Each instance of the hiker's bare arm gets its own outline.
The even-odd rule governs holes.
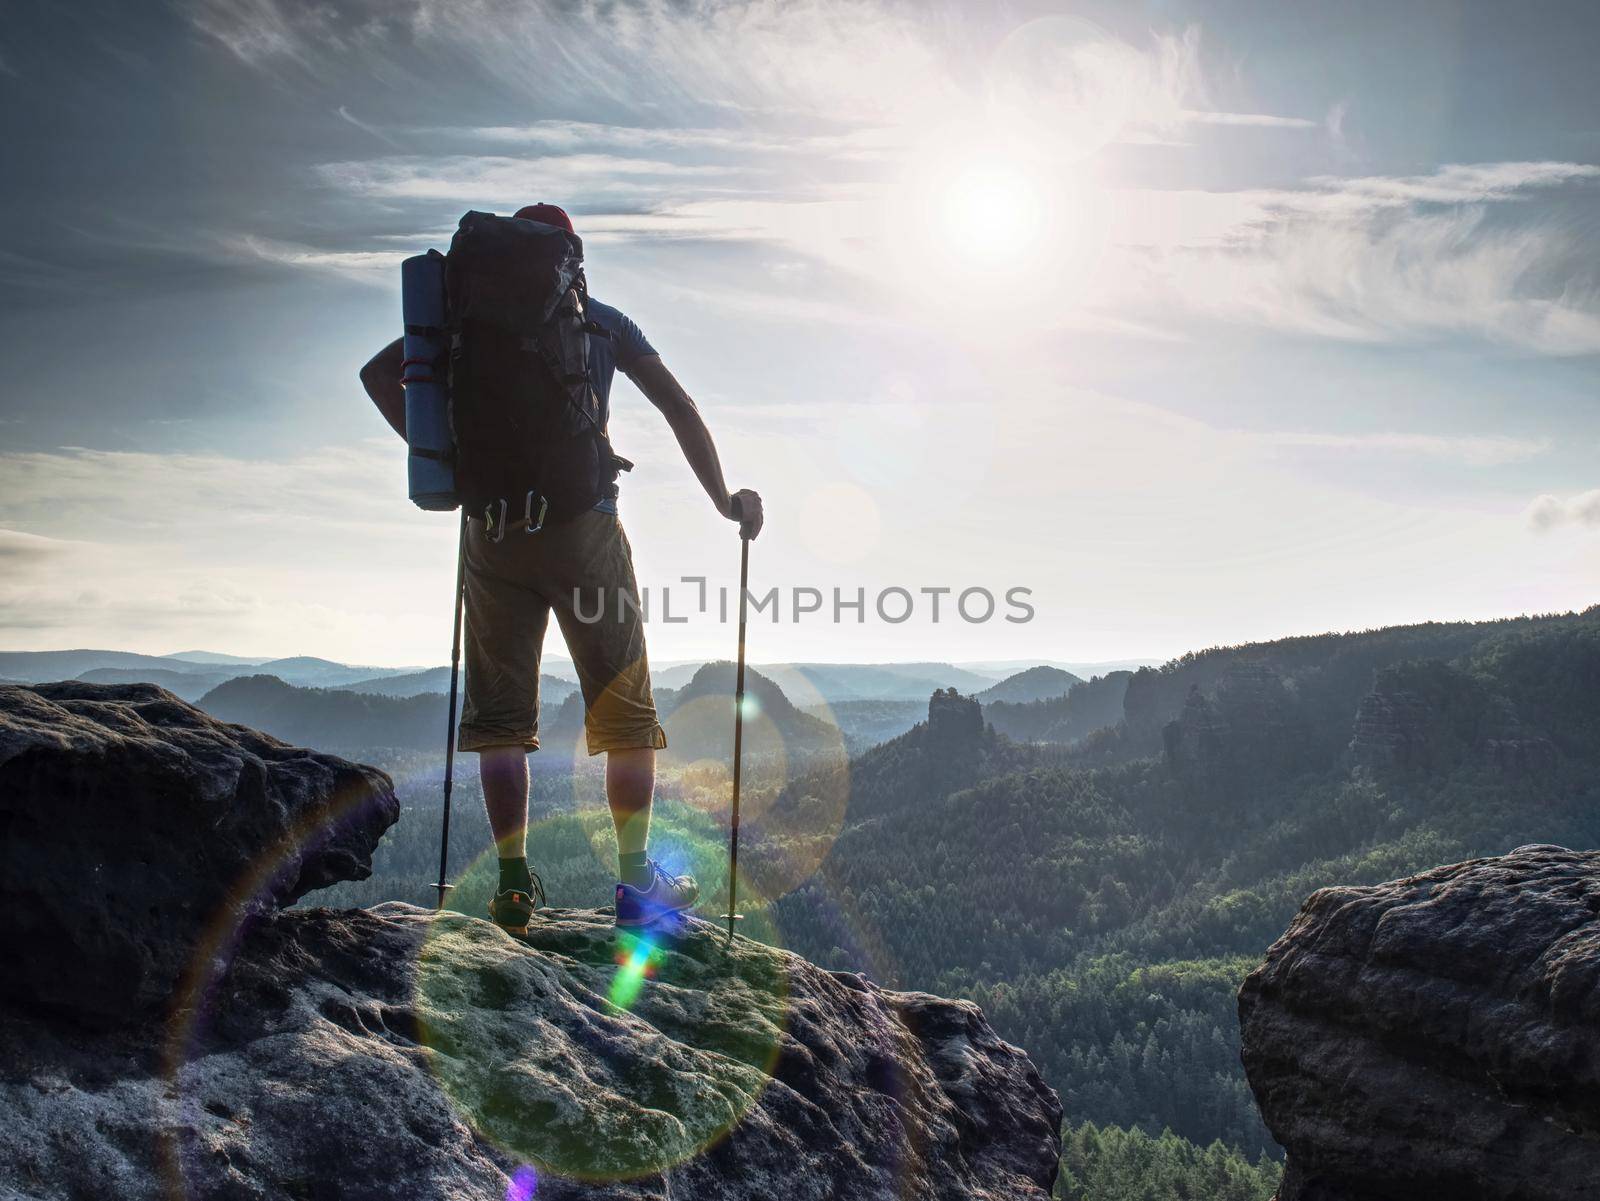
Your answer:
[[[657,354],[636,359],[626,370],[630,378],[666,419],[697,478],[720,513],[731,519],[740,521],[742,535],[754,539],[763,525],[761,497],[751,489],[730,493],[726,485],[715,444],[695,404]]]
[[[403,357],[403,342],[397,338],[372,357],[360,370],[360,379],[368,395],[385,420],[403,439],[406,435],[405,400],[404,390],[400,382]]]

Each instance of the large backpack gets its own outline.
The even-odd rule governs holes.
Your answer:
[[[605,433],[601,403],[589,377],[589,337],[609,334],[588,319],[581,239],[566,230],[538,222],[473,211],[463,215],[445,263],[446,327],[449,337],[449,392],[457,490],[468,515],[485,517],[490,535],[498,539],[509,529],[537,530],[545,521],[573,516],[614,495],[618,464]]]

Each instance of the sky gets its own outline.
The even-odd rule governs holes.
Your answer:
[[[399,331],[398,262],[447,239],[463,211],[563,203],[585,241],[591,291],[634,317],[702,408],[734,485],[763,493],[769,526],[750,551],[753,589],[778,588],[783,612],[751,626],[755,660],[1115,660],[1309,632],[1583,608],[1600,597],[1600,8],[1588,3],[899,3],[816,0],[613,4],[480,0],[211,0],[63,5],[12,0],[0,25],[0,126],[9,157],[0,197],[0,650],[99,646],[159,653],[195,648],[393,665],[441,662],[447,655],[456,522],[407,502],[404,450],[361,393],[357,368]],[[623,480],[622,517],[654,606],[649,641],[657,660],[732,655],[733,631],[682,577],[735,582],[739,540],[701,494],[659,415],[619,376],[611,440],[640,466]],[[953,604],[969,588],[997,598],[990,620],[964,620]],[[833,589],[865,608],[832,613]]]

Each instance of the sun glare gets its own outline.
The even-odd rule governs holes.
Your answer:
[[[1039,239],[1043,202],[1036,185],[1023,171],[1004,163],[975,164],[959,172],[946,186],[938,217],[948,244],[969,258],[1001,264],[1013,261],[1028,252]]]

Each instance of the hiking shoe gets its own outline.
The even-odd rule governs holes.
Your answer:
[[[698,884],[690,875],[671,876],[653,859],[649,863],[653,875],[651,886],[641,889],[619,882],[616,888],[616,927],[623,929],[643,929],[679,915],[692,906],[698,898]]]
[[[524,936],[533,913],[537,907],[544,904],[545,899],[541,881],[535,874],[532,879],[532,890],[515,888],[503,890],[495,895],[487,906],[492,921],[509,934],[518,937]]]

